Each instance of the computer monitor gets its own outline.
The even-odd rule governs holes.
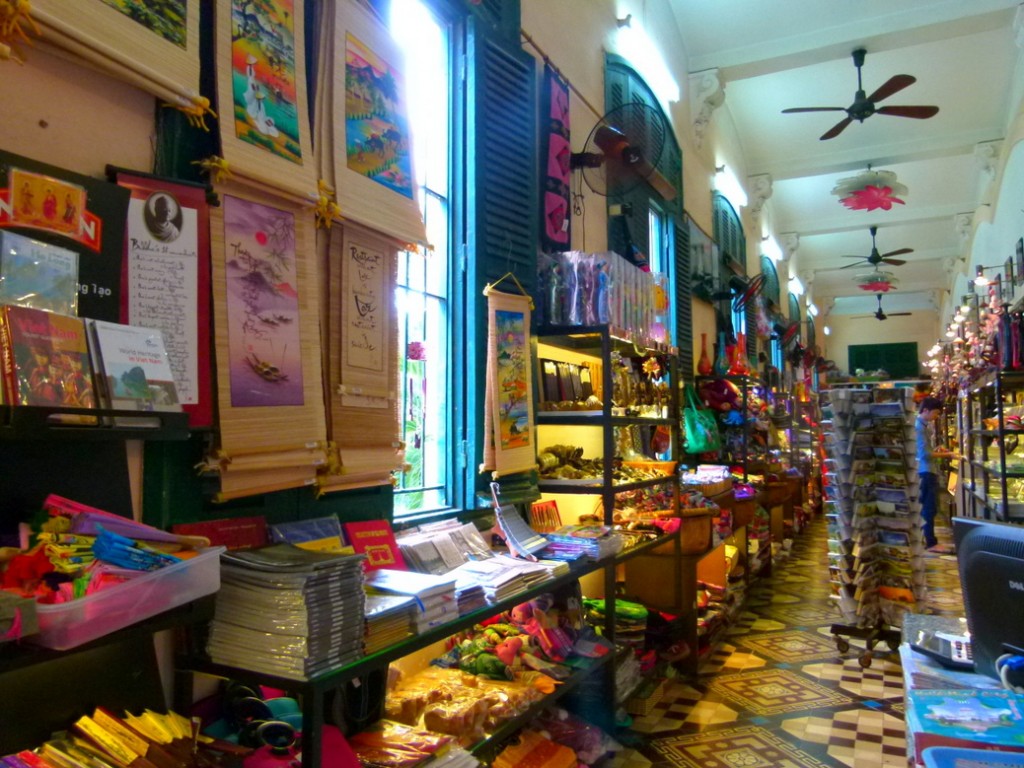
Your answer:
[[[977,672],[998,678],[995,668],[995,659],[1008,652],[1024,655],[1024,526],[956,516],[953,521],[954,534],[968,626],[971,634],[972,652]]]

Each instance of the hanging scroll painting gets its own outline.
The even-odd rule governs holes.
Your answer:
[[[74,0],[33,0],[31,15],[41,26],[43,42],[52,42],[112,74],[170,102],[188,104],[199,94],[199,44],[200,0]]]
[[[322,451],[312,450],[326,441],[326,421],[322,381],[314,222],[311,208],[232,181],[216,185],[222,205],[210,208],[211,281],[213,304],[218,439],[216,458],[224,467],[223,475],[239,474],[243,457],[260,454],[266,462],[283,461],[300,450],[310,454],[304,482],[312,481],[317,463],[322,463]],[[247,485],[263,487],[259,471]]]
[[[531,356],[529,341],[530,315],[530,296],[508,294],[492,290],[488,294],[488,354],[487,358],[485,426],[491,439],[493,456],[488,448],[482,468],[492,470],[494,477],[535,469],[536,464],[536,449],[533,430]]]
[[[303,42],[303,3],[299,0],[268,0],[258,3],[247,0],[225,0],[217,4],[218,103],[223,154],[234,174],[305,197],[316,190],[314,163],[310,147]]]
[[[338,0],[334,34],[335,45],[342,48],[334,53],[334,115],[344,115],[345,120],[335,120],[335,179],[342,216],[406,243],[425,243],[424,227],[416,192],[417,186],[409,127],[404,56],[384,25],[370,12],[351,0]]]
[[[226,194],[223,199],[225,244],[227,248],[226,277],[227,315],[229,339],[231,406],[238,407],[303,405],[303,376],[298,327],[298,296],[296,280],[295,213]]]
[[[130,191],[125,243],[125,257],[122,267],[122,315],[128,324],[158,329],[162,332],[180,401],[192,427],[210,426],[212,419],[211,373],[208,353],[210,305],[209,222],[205,187],[183,183],[119,169],[108,169],[113,180]]]

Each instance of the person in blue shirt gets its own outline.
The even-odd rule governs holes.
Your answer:
[[[920,402],[918,415],[915,422],[918,470],[920,481],[919,498],[926,546],[930,549],[938,544],[934,531],[934,523],[937,511],[939,487],[937,469],[938,460],[951,457],[953,453],[947,450],[935,447],[934,428],[933,423],[943,411],[942,401],[929,395]]]

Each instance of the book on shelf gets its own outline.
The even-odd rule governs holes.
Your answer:
[[[0,304],[16,304],[73,316],[77,316],[78,294],[78,252],[27,237],[7,230],[0,231]]]
[[[286,542],[307,550],[340,553],[352,553],[344,549],[342,529],[337,517],[332,514],[322,517],[278,523],[270,525],[270,537],[275,542]]]
[[[353,521],[342,523],[341,527],[348,544],[358,553],[365,555],[364,570],[369,571],[385,568],[403,570],[407,568],[389,521],[381,519],[379,520]]]
[[[366,575],[366,586],[380,592],[410,596],[423,601],[427,598],[438,595],[454,594],[455,586],[455,578],[451,576],[444,576],[408,571],[389,569],[378,569]]]
[[[96,405],[92,366],[89,357],[85,323],[79,318],[18,305],[3,305],[0,309],[0,348],[2,355],[4,401],[12,405],[61,406],[92,410]]]
[[[88,320],[87,325],[100,398],[103,406],[119,410],[152,411],[182,411],[162,334],[159,330],[108,322],[100,320]]]

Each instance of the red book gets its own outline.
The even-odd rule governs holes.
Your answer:
[[[388,520],[350,521],[342,523],[342,528],[348,543],[352,546],[356,554],[366,554],[365,571],[371,571],[379,569],[408,570],[404,561]]]
[[[208,538],[212,545],[223,545],[229,550],[251,549],[266,546],[268,542],[266,519],[262,516],[245,516],[247,517],[226,518],[187,523],[176,524],[171,527],[172,533],[180,535],[201,536]]]
[[[89,357],[84,323],[80,318],[14,305],[4,305],[3,309],[3,365],[5,381],[5,400],[13,405],[60,406],[96,408],[92,368]]]

